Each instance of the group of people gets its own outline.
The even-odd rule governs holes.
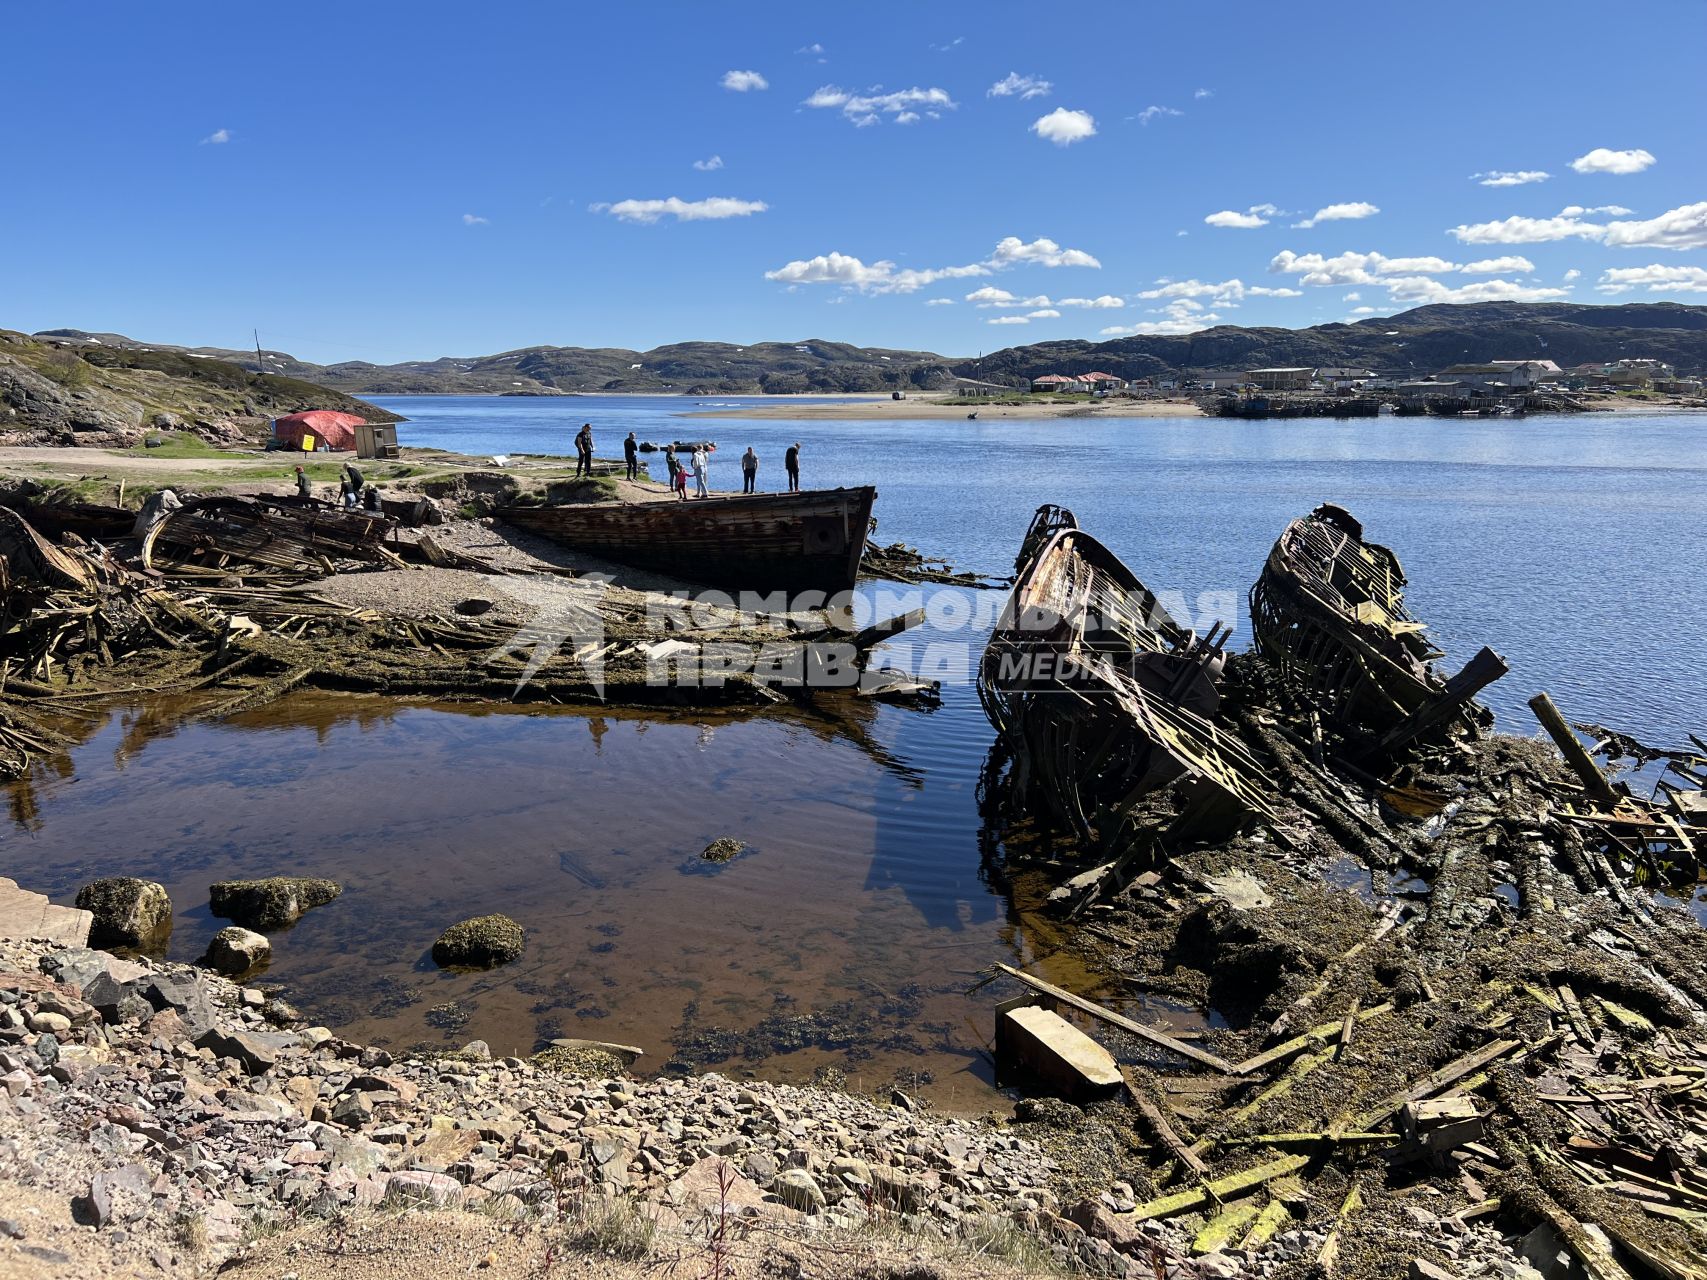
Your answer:
[[[363,474],[353,462],[346,462],[341,470],[339,484],[339,497],[341,506],[347,510],[361,509],[376,514],[383,512],[381,497],[377,486],[365,483]],[[312,500],[312,488],[309,476],[300,464],[295,469],[296,494],[299,499]]]
[[[688,499],[688,479],[693,478],[696,497],[710,497],[708,482],[709,454],[717,449],[715,444],[703,443],[694,445],[684,465],[673,442],[664,449],[668,488],[681,500]],[[576,438],[577,463],[576,478],[592,475],[592,440],[590,424],[584,424]],[[744,494],[755,494],[760,458],[750,445],[740,459]],[[788,491],[796,492],[800,490],[799,471],[801,444],[797,440],[785,450],[784,463]],[[639,479],[639,445],[636,432],[630,431],[624,441],[625,477],[632,482]]]

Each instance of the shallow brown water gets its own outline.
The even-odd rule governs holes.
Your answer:
[[[12,788],[13,827],[4,845],[6,872],[64,902],[97,875],[134,874],[162,880],[180,908],[169,956],[191,961],[222,922],[207,913],[207,885],[221,878],[289,874],[332,876],[346,893],[276,936],[267,975],[308,1015],[369,1043],[452,1048],[478,1036],[499,1053],[528,1053],[555,1036],[580,1036],[642,1045],[641,1070],[700,1068],[798,1081],[833,1066],[860,1090],[897,1082],[947,1108],[974,1110],[998,1101],[981,1048],[992,1038],[993,1005],[1012,985],[966,994],[978,971],[996,960],[1028,966],[1091,995],[1095,983],[1067,960],[1050,961],[1050,925],[997,893],[981,876],[975,784],[991,732],[967,691],[931,714],[857,703],[847,717],[682,715],[479,708],[309,693],[222,725],[177,725],[173,707],[117,712],[91,721],[69,764]],[[510,914],[528,930],[527,955],[514,965],[485,974],[439,972],[426,955],[436,935],[455,920],[489,912]],[[747,840],[753,851],[709,874],[698,852],[722,834]],[[1150,1020],[1192,1024],[1192,1013],[1099,994]]]

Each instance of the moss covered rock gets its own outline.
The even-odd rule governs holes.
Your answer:
[[[293,925],[306,911],[334,900],[342,893],[341,886],[329,879],[281,876],[261,879],[220,882],[210,886],[210,907],[214,915],[232,920],[248,929],[273,930]]]
[[[448,928],[432,946],[433,961],[442,967],[489,968],[514,961],[524,953],[525,933],[521,926],[507,916],[494,914],[462,921]]]
[[[158,883],[131,877],[114,877],[100,879],[82,887],[76,896],[76,907],[92,912],[93,919],[89,939],[89,945],[99,948],[121,947],[143,951],[162,950],[169,939],[173,921],[173,908],[166,889]]]

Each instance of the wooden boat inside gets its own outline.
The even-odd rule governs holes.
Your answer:
[[[502,519],[568,547],[625,565],[652,570],[722,589],[837,593],[853,588],[870,526],[876,488],[864,486],[826,490],[645,501],[502,507],[496,514]]]

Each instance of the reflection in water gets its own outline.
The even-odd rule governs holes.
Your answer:
[[[8,871],[64,902],[94,877],[131,873],[163,881],[179,908],[170,958],[193,959],[219,925],[205,906],[212,880],[274,874],[331,875],[346,893],[277,936],[270,973],[308,1015],[378,1044],[446,1048],[480,1037],[500,1052],[528,1052],[550,1037],[583,1035],[645,1045],[645,1068],[708,1068],[794,1080],[832,1066],[862,1088],[899,1080],[948,1107],[977,1108],[995,1098],[982,1052],[998,991],[966,992],[990,962],[1034,963],[1040,926],[1029,910],[1009,905],[981,868],[976,781],[990,733],[969,689],[927,714],[842,698],[803,712],[685,714],[436,705],[307,692],[220,725],[184,719],[185,704],[126,709],[85,718],[70,758],[14,786]],[[443,974],[427,957],[433,938],[455,920],[496,910],[528,929],[528,953],[515,965],[486,974]],[[752,848],[713,877],[680,874],[710,841],[728,834]]]

